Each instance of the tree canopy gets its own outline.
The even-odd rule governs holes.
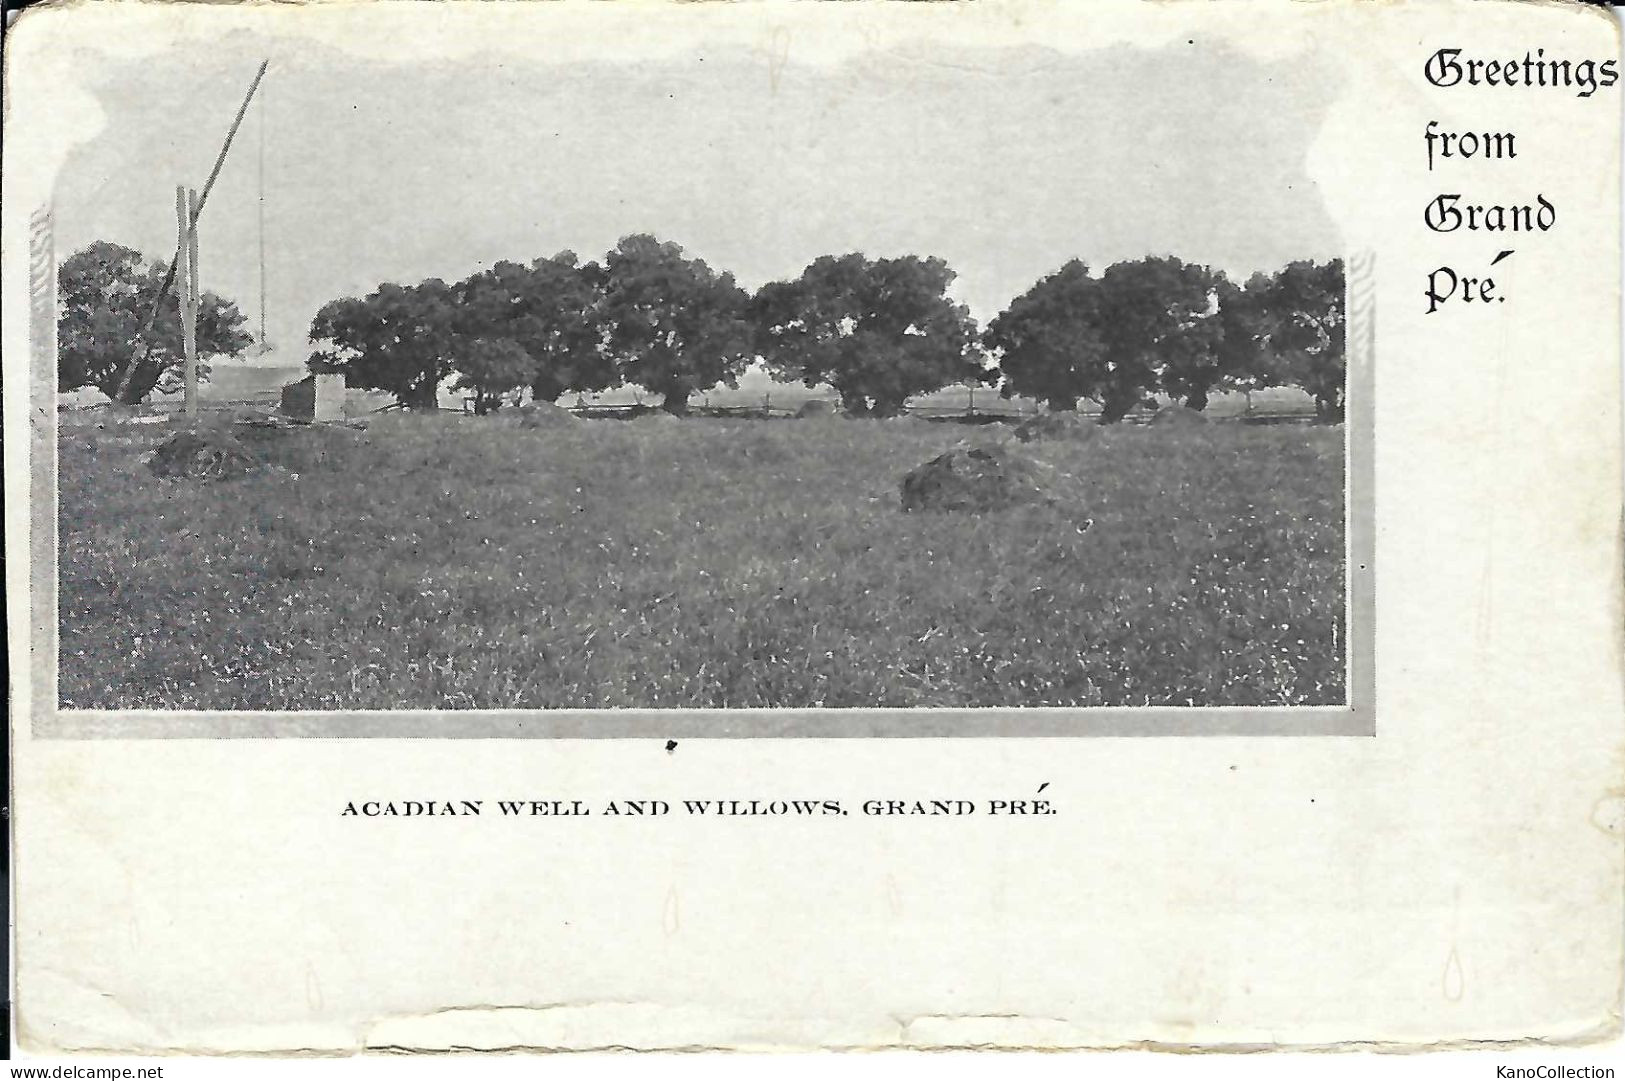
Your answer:
[[[435,408],[440,383],[453,371],[458,343],[452,291],[441,279],[429,279],[413,287],[386,283],[365,298],[344,298],[327,303],[313,319],[310,337],[316,347],[308,361],[314,370],[343,372],[347,386],[387,391],[411,408]]]
[[[528,266],[504,260],[453,287],[458,307],[457,332],[466,339],[501,338],[514,342],[531,360],[531,372],[521,383],[530,386],[535,399],[553,401],[568,391],[593,392],[616,385],[621,377],[605,347],[603,322],[599,314],[601,268],[594,264],[580,266],[574,252],[564,251],[550,257],[537,259]]]
[[[1320,417],[1341,418],[1344,374],[1343,263],[1296,262],[1238,285],[1211,268],[1163,256],[1117,262],[1096,277],[1082,260],[1071,260],[1012,300],[980,336],[967,309],[948,294],[955,275],[943,260],[912,255],[872,260],[859,253],[818,257],[793,280],[768,282],[750,297],[726,274],[671,243],[639,233],[624,238],[600,262],[583,264],[569,250],[528,264],[503,261],[450,286],[434,278],[415,286],[385,284],[365,298],[343,298],[326,305],[312,322],[313,368],[345,372],[349,385],[387,390],[411,406],[433,406],[438,385],[453,371],[483,413],[528,389],[542,401],[634,383],[662,397],[664,410],[681,415],[694,394],[720,384],[733,386],[748,363],[759,355],[774,377],[833,387],[851,415],[895,416],[911,398],[958,383],[999,381],[1001,394],[1038,397],[1056,411],[1073,411],[1084,398],[1100,403],[1102,423],[1114,422],[1160,393],[1200,411],[1217,391],[1296,385],[1314,396]],[[100,291],[115,297],[135,287],[110,280]],[[96,317],[114,321],[120,309],[112,302]]]
[[[1246,392],[1281,385],[1286,381],[1285,369],[1271,346],[1271,291],[1273,278],[1256,272],[1241,286],[1221,277],[1216,288],[1219,328],[1218,356],[1223,388]]]
[[[1215,287],[1215,277],[1208,269],[1167,256],[1116,263],[1102,275],[1101,330],[1109,372],[1101,392],[1102,422],[1118,421],[1135,405],[1159,388],[1183,399],[1194,409],[1205,408],[1208,393],[1219,380],[1217,345],[1218,326],[1210,295]]]
[[[65,392],[92,385],[112,398],[133,355],[139,331],[158,297],[168,265],[146,261],[139,251],[107,242],[96,242],[70,255],[58,267],[58,389]],[[132,375],[125,399],[130,402],[143,401],[155,388],[167,392],[180,388],[184,358],[178,296],[172,288],[165,296],[148,338],[147,357]],[[238,355],[252,340],[236,304],[209,291],[200,295],[197,329],[200,380],[208,377],[208,367],[201,357]]]
[[[1074,411],[1080,399],[1098,397],[1104,388],[1106,374],[1105,342],[1100,327],[1102,292],[1098,279],[1091,278],[1088,266],[1079,260],[1072,260],[1013,300],[1008,308],[990,322],[984,334],[985,348],[999,357],[999,368],[1005,379],[1001,391],[1007,398],[1018,394],[1042,399],[1055,411]]]
[[[839,393],[844,408],[853,415],[891,416],[900,412],[909,397],[963,381],[982,381],[986,377],[974,348],[977,331],[966,309],[946,296],[955,275],[942,259],[913,256],[873,260],[856,253],[818,258],[794,281],[769,283],[761,288],[751,304],[759,351],[779,378],[799,379],[809,386],[827,383]]]
[[[485,415],[496,410],[508,396],[522,390],[535,375],[536,365],[530,354],[513,339],[482,337],[460,341],[457,351],[458,380],[453,384],[455,389],[473,392],[475,414]]]
[[[748,297],[729,273],[715,271],[702,260],[685,256],[681,245],[642,234],[625,237],[604,259],[599,314],[604,323],[606,348],[624,378],[662,396],[666,412],[685,414],[691,395],[721,383],[737,387],[737,377],[750,360],[752,339],[746,309]]]
[[[1293,263],[1273,276],[1256,274],[1240,287],[1213,270],[1166,256],[1116,263],[1097,279],[1076,259],[1034,285],[990,323],[983,342],[998,357],[1003,393],[1039,396],[1057,410],[1073,409],[1081,398],[1101,403],[1103,423],[1119,420],[1137,404],[1159,391],[1201,411],[1215,391],[1296,384],[1315,396],[1320,416],[1340,419],[1343,380],[1342,263]]]
[[[1341,258],[1325,264],[1304,261],[1292,262],[1275,276],[1268,294],[1271,317],[1270,343],[1281,360],[1286,378],[1315,398],[1317,414],[1327,420],[1342,420],[1346,371],[1344,290],[1344,268]]]

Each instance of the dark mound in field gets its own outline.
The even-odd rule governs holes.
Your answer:
[[[661,423],[677,421],[682,418],[661,408],[653,407],[639,409],[632,414],[630,418],[633,422],[648,423]]]
[[[148,467],[159,476],[204,480],[218,480],[241,476],[259,467],[259,460],[232,435],[222,430],[180,431],[158,446],[147,460]]]
[[[835,404],[825,400],[812,399],[803,403],[795,414],[798,419],[827,419],[839,416],[839,412]]]
[[[518,408],[516,412],[520,425],[527,428],[548,428],[572,425],[577,423],[577,419],[570,411],[551,402],[541,401],[534,401]]]
[[[1210,423],[1208,418],[1201,413],[1181,404],[1173,404],[1162,408],[1149,420],[1148,424],[1181,428],[1191,428],[1204,426]]]
[[[901,482],[901,506],[904,511],[924,510],[982,512],[1002,510],[1021,505],[1051,505],[1070,501],[1071,479],[1049,465],[1030,456],[1012,445],[984,444],[960,444],[908,473]]]
[[[261,417],[237,422],[222,433],[250,452],[262,465],[297,475],[325,468],[343,468],[350,456],[370,443],[365,424],[358,422],[309,424],[290,422],[273,417]]]
[[[1099,434],[1099,425],[1096,421],[1086,418],[1075,412],[1054,412],[1042,414],[1024,421],[1014,430],[1015,437],[1022,442],[1030,442],[1042,440],[1065,440],[1079,442],[1088,442]]]

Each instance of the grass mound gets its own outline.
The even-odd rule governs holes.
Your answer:
[[[359,449],[369,445],[369,438],[365,431],[347,426],[330,424],[308,425],[266,425],[251,422],[237,423],[222,431],[250,452],[262,464],[290,473],[303,474],[322,469],[341,469]]]
[[[1055,468],[1007,445],[987,443],[956,446],[908,473],[901,482],[901,504],[904,511],[927,510],[981,513],[1025,505],[1053,505],[1067,500],[1066,477]]]
[[[200,480],[222,480],[241,476],[258,468],[260,461],[232,435],[216,428],[177,433],[159,445],[147,460],[148,467],[155,475]]]
[[[834,403],[819,399],[811,399],[802,404],[795,414],[798,419],[828,419],[838,417],[839,412]]]
[[[1100,432],[1099,423],[1074,412],[1056,412],[1042,414],[1024,421],[1014,430],[1015,437],[1022,442],[1033,442],[1041,440],[1065,440],[1077,442],[1087,442],[1094,439]]]
[[[1209,419],[1201,413],[1181,404],[1172,404],[1159,409],[1148,423],[1152,425],[1179,428],[1203,428],[1210,423]]]
[[[579,421],[570,411],[551,402],[541,401],[534,401],[521,407],[515,411],[520,425],[526,428],[550,428],[574,425]]]

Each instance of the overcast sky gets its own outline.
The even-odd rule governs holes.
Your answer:
[[[567,248],[596,259],[623,234],[646,231],[677,242],[749,287],[794,274],[819,254],[858,251],[875,256],[941,255],[960,275],[953,291],[984,322],[1038,278],[1076,256],[1096,267],[1149,254],[1172,254],[1243,276],[1297,259],[1340,255],[1338,238],[1304,162],[1337,86],[1309,57],[1257,61],[1200,41],[1153,49],[1122,45],[1069,55],[1036,46],[971,49],[889,47],[821,64],[729,45],[631,64],[525,61],[494,55],[453,63],[357,61],[319,47],[276,45],[242,35],[135,59],[95,57],[86,79],[106,118],[102,132],[69,155],[56,192],[59,257],[100,238],[167,260],[175,247],[174,184],[200,186],[260,56],[272,56],[271,69],[204,215],[201,236],[204,287],[234,298],[257,325],[257,170],[263,133],[270,337],[287,360],[302,357],[311,316],[329,298],[366,293],[383,281],[454,280],[499,259],[525,261]]]

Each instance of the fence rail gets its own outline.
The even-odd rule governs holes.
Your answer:
[[[964,404],[943,401],[940,392],[935,401],[905,405],[902,414],[932,421],[975,424],[1016,422],[1042,414],[1045,408],[1037,401],[1004,399],[988,392],[967,391]],[[737,402],[733,404],[712,404],[708,394],[687,410],[691,416],[740,419],[792,419],[808,401],[823,401],[839,406],[829,398],[789,397],[790,405],[774,405],[772,394],[764,394],[760,402]],[[1206,413],[1210,420],[1256,424],[1311,423],[1318,419],[1312,411],[1273,405],[1249,406],[1237,413]],[[630,402],[589,402],[580,395],[573,404],[563,407],[573,414],[583,418],[624,419],[659,411],[660,407],[639,397]],[[1136,409],[1122,419],[1126,424],[1148,423],[1155,413],[1144,409]],[[1078,410],[1079,417],[1098,418],[1102,410],[1091,404]],[[474,398],[463,398],[461,412],[474,413]],[[397,402],[376,412],[402,408]],[[992,406],[985,404],[991,396]]]
[[[902,414],[932,421],[970,423],[1018,422],[1042,414],[1045,410],[1038,404],[1006,403],[1001,401],[999,407],[989,408],[969,401],[964,405],[934,403],[905,406]],[[761,404],[713,405],[703,402],[689,407],[689,414],[693,416],[742,419],[792,419],[798,416],[800,405],[809,399],[800,400],[795,407],[773,405],[769,396]],[[1250,408],[1240,412],[1207,414],[1210,420],[1256,424],[1309,423],[1317,419],[1314,413],[1306,410],[1271,406]],[[659,407],[645,403],[588,403],[580,401],[566,408],[575,415],[588,418],[624,419],[659,411]],[[1147,424],[1155,414],[1149,411],[1136,410],[1122,419],[1125,424]],[[1101,409],[1078,409],[1078,416],[1098,419]]]

